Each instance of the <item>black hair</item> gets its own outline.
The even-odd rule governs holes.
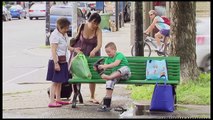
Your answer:
[[[88,19],[90,17],[91,13],[90,11],[89,14],[88,12],[86,16],[87,16]]]
[[[101,18],[99,14],[98,13],[95,13],[91,14],[88,20],[88,22],[92,22],[94,20],[95,23],[99,24],[101,22]]]

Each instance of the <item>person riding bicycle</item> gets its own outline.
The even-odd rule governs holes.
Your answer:
[[[160,52],[162,52],[163,49],[161,49],[161,45],[160,40],[165,37],[166,37],[165,41],[163,42],[167,43],[167,38],[169,37],[170,31],[170,26],[165,23],[163,19],[164,18],[162,18],[159,16],[158,16],[156,11],[154,10],[150,10],[149,13],[150,18],[153,20],[152,24],[143,32],[146,34],[148,34],[154,29],[155,25],[158,29],[160,31],[155,34],[155,39],[157,42],[157,50]]]

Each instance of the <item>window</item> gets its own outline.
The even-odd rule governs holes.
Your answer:
[[[54,7],[50,9],[50,14],[53,15],[67,16],[72,16],[72,8],[70,7]]]

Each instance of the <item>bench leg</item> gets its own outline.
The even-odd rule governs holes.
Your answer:
[[[72,102],[72,108],[76,108],[77,96],[78,92],[77,94],[77,84],[73,84],[73,90],[74,94]]]
[[[176,85],[172,85],[173,91],[174,100],[174,104],[178,103],[177,102],[176,91]]]
[[[77,95],[79,98],[79,102],[82,103],[83,103],[83,98],[80,91],[81,87],[81,84],[73,84],[74,96],[73,97],[72,104],[72,108],[76,108],[77,99]]]
[[[80,89],[81,91],[81,84],[78,84],[78,88],[77,86],[78,90],[77,88],[78,92],[79,103],[83,103],[83,99]]]

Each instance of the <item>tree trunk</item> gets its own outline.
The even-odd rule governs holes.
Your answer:
[[[171,30],[171,41],[172,39],[171,53],[169,53],[173,56],[180,56],[180,60],[181,64],[180,68],[181,70],[181,78],[182,82],[186,82],[186,81],[191,79],[193,80],[198,77],[199,73],[200,73],[197,66],[196,61],[196,24],[195,20],[196,16],[196,7],[195,2],[173,2],[172,6],[173,10],[171,11],[172,17]]]

